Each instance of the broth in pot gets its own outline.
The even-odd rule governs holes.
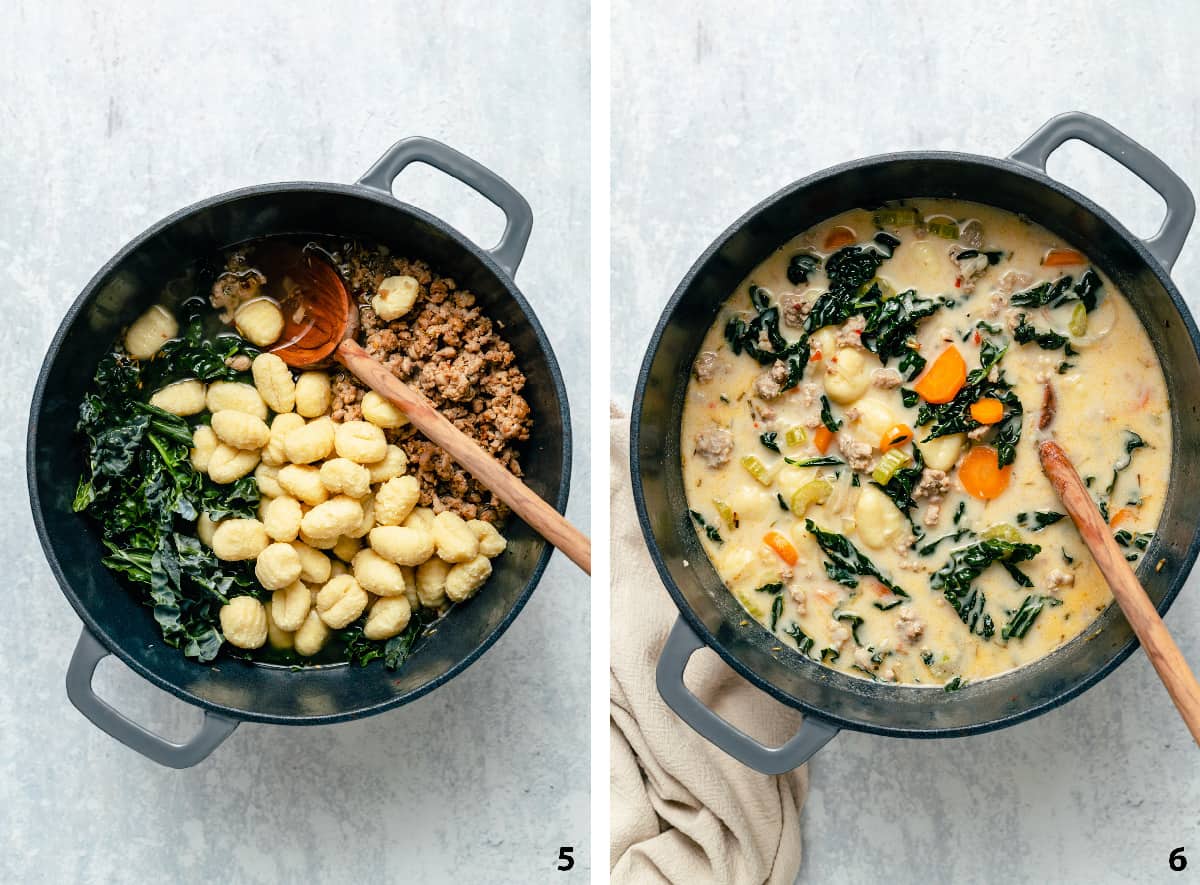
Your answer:
[[[717,572],[748,613],[776,635],[781,646],[865,679],[952,689],[1035,661],[1084,631],[1112,601],[1107,585],[1040,468],[1036,446],[1040,414],[1059,412],[1054,429],[1133,564],[1140,559],[1161,516],[1170,469],[1171,433],[1165,381],[1149,337],[1125,297],[1083,255],[1020,215],[974,203],[919,199],[845,212],[795,237],[752,271],[732,295],[705,337],[688,386],[682,426],[683,474],[689,505],[702,544]]]

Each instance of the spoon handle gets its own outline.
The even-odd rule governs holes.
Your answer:
[[[359,379],[402,410],[414,426],[503,501],[542,536],[590,576],[591,540],[440,413],[424,395],[402,382],[350,338],[339,345],[335,358]]]
[[[1200,686],[1157,611],[1141,586],[1071,462],[1060,446],[1052,441],[1043,441],[1039,448],[1043,468],[1112,590],[1114,596],[1143,647],[1195,740],[1200,744]]]

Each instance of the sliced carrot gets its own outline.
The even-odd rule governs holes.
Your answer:
[[[964,489],[974,497],[986,500],[997,498],[1005,489],[1011,480],[1012,464],[999,468],[998,453],[994,448],[984,445],[972,447],[958,468],[959,479]]]
[[[1129,508],[1122,508],[1113,515],[1110,521],[1110,527],[1115,528],[1119,526],[1124,521],[1132,518],[1136,515],[1134,510]]]
[[[787,538],[777,531],[770,531],[763,537],[763,542],[777,554],[789,565],[795,565],[799,558],[798,552],[794,546]]]
[[[1042,261],[1043,266],[1055,267],[1081,265],[1087,263],[1087,258],[1077,250],[1069,249],[1051,248],[1045,255]]]
[[[1003,403],[996,398],[984,397],[970,405],[970,416],[981,424],[988,425],[998,423],[1003,417]]]
[[[890,450],[906,444],[912,440],[913,436],[913,430],[906,424],[895,424],[882,436],[879,448],[881,453],[885,453]]]
[[[816,429],[814,436],[814,445],[821,454],[825,454],[833,440],[834,434],[826,426],[822,425]]]
[[[857,239],[855,232],[851,228],[844,226],[838,226],[829,231],[822,247],[827,251],[839,249],[845,246],[855,243]]]
[[[967,373],[965,361],[956,346],[950,345],[933,362],[912,387],[928,403],[941,404],[951,401],[965,383]]]

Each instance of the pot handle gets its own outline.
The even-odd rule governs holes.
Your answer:
[[[811,715],[806,716],[798,734],[779,747],[765,746],[735,727],[708,708],[684,684],[683,675],[690,657],[705,644],[680,616],[673,626],[659,660],[656,673],[657,689],[667,705],[701,736],[743,764],[761,773],[771,775],[783,774],[802,765],[839,732],[838,727]]]
[[[499,242],[488,253],[510,277],[514,276],[523,256],[532,229],[532,211],[524,197],[502,178],[470,157],[438,141],[424,137],[410,137],[397,142],[358,180],[358,184],[392,195],[392,186],[395,179],[406,167],[415,162],[424,163],[467,185],[498,207],[505,215],[506,225]]]
[[[1195,214],[1195,202],[1191,191],[1182,179],[1158,157],[1100,118],[1081,112],[1069,112],[1051,118],[1010,155],[1010,159],[1044,172],[1049,156],[1068,140],[1078,139],[1102,152],[1136,175],[1163,198],[1167,211],[1163,222],[1156,235],[1143,242],[1148,249],[1169,271],[1178,257],[1190,230]]]
[[[66,677],[67,695],[71,702],[88,720],[115,739],[158,764],[178,769],[194,766],[209,756],[238,727],[239,721],[205,710],[203,723],[195,736],[183,744],[173,743],[135,723],[99,697],[92,688],[92,678],[98,663],[109,653],[88,628],[84,626],[71,660]]]

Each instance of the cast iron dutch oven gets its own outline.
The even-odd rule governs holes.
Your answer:
[[[1163,365],[1172,406],[1173,448],[1169,493],[1159,528],[1137,574],[1161,613],[1166,611],[1193,566],[1200,542],[1200,472],[1193,469],[1192,454],[1200,443],[1200,345],[1196,326],[1168,272],[1186,240],[1196,209],[1189,188],[1162,161],[1105,122],[1083,113],[1054,117],[1005,160],[948,152],[895,153],[849,162],[796,182],[755,207],[714,242],[683,279],[657,325],[639,375],[631,426],[632,483],[642,529],[662,579],[681,612],[658,663],[657,686],[666,703],[700,734],[751,768],[777,774],[802,764],[843,728],[896,737],[948,737],[975,734],[1011,725],[1056,707],[1101,680],[1133,651],[1136,640],[1116,605],[1110,606],[1085,633],[1036,663],[951,693],[866,681],[822,666],[789,650],[778,651],[776,638],[746,615],[710,565],[689,518],[682,484],[680,422],[689,372],[704,335],[741,279],[781,244],[812,225],[848,209],[909,197],[962,198],[1025,214],[1091,256],[1128,297],[1148,331]],[[1095,203],[1045,175],[1048,155],[1071,138],[1085,141],[1130,169],[1165,199],[1168,213],[1158,234],[1146,241],[1138,239]],[[714,714],[683,686],[682,674],[690,655],[707,644],[743,677],[773,697],[806,713],[799,734],[778,748],[765,747]]]
[[[94,367],[124,327],[158,297],[162,284],[193,262],[250,239],[277,234],[319,234],[376,241],[423,259],[474,292],[490,315],[501,323],[528,380],[525,392],[535,420],[524,463],[526,484],[562,511],[568,496],[571,428],[563,380],[550,345],[533,312],[513,281],[531,230],[532,214],[527,201],[499,176],[455,150],[426,138],[399,141],[354,185],[302,182],[255,186],[208,199],[169,216],[129,243],[92,279],[67,314],[50,347],[33,396],[27,444],[27,474],[34,522],[53,573],[84,626],[67,674],[67,692],[75,707],[107,733],[157,762],[174,767],[192,766],[212,752],[243,721],[304,725],[337,722],[378,713],[416,699],[458,674],[497,640],[523,607],[546,566],[552,548],[516,518],[508,527],[509,546],[483,593],[451,612],[446,623],[422,643],[400,670],[392,672],[380,665],[312,667],[297,671],[221,658],[216,666],[198,665],[164,644],[150,612],[99,563],[105,552],[93,524],[70,510],[75,484],[84,466],[84,450],[74,431],[79,403],[91,382]],[[392,180],[411,162],[426,163],[472,187],[504,211],[507,224],[498,245],[482,250],[442,221],[391,196]],[[206,711],[199,733],[183,744],[172,743],[136,724],[96,696],[90,683],[97,663],[110,652],[155,685]]]

